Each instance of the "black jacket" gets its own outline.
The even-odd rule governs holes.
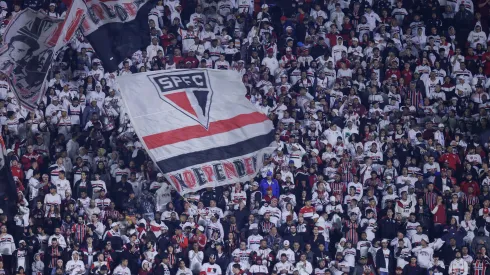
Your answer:
[[[386,217],[381,220],[380,226],[381,232],[381,237],[384,238],[391,240],[391,239],[395,238],[398,230],[398,224],[396,220],[392,218],[390,218]]]
[[[424,269],[417,265],[415,266],[410,265],[412,264],[406,264],[403,270],[403,275],[415,275],[422,274],[423,271],[424,273]]]
[[[389,272],[387,273],[392,274],[394,274],[395,270],[395,265],[394,252],[388,248],[390,250],[389,261],[389,265],[390,266],[386,267],[385,255],[384,257],[383,249],[381,248],[377,251],[375,259],[376,267],[377,269],[382,268],[388,268]]]

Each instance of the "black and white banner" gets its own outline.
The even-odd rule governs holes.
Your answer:
[[[83,3],[74,1],[68,16],[65,20],[52,18],[43,12],[30,9],[26,9],[22,11],[14,17],[5,30],[4,39],[6,43],[0,50],[0,71],[8,76],[11,86],[21,105],[29,109],[34,109],[43,95],[43,84],[54,57],[58,51],[62,47],[70,40],[80,25],[84,16]]]

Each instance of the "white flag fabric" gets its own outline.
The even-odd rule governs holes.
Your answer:
[[[156,164],[179,193],[183,194],[196,191],[208,187],[213,187],[252,180],[263,166],[264,155],[270,155],[275,148],[269,147],[274,138],[274,130],[272,122],[254,107],[245,96],[246,90],[239,74],[232,71],[202,69],[180,70],[149,72],[117,77],[123,100],[135,131]]]

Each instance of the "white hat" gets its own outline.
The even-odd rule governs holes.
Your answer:
[[[270,7],[266,4],[264,4],[260,7],[263,9]]]
[[[256,181],[255,181],[250,185],[255,186],[259,186],[258,182]]]
[[[203,226],[199,226],[197,229],[202,232],[204,232],[204,227]]]
[[[388,239],[384,239],[380,242],[383,243],[388,243]]]
[[[353,38],[352,41],[357,41],[358,42],[359,41],[358,38]]]
[[[389,175],[385,177],[387,178],[385,179],[390,179],[391,181],[392,177]]]
[[[127,142],[126,145],[126,147],[134,147],[134,143],[132,142]]]
[[[157,176],[158,177],[163,177],[163,174],[162,173],[158,173]]]
[[[190,21],[186,26],[187,28],[191,27],[195,27],[194,26]]]
[[[55,99],[56,101],[60,99],[56,96],[54,96],[51,98],[53,102]]]
[[[347,241],[346,238],[341,238],[339,242],[346,242]]]
[[[313,149],[312,152],[314,152],[317,156],[319,154],[319,150],[317,149]]]
[[[119,223],[118,222],[114,222],[111,224],[111,228],[119,225]]]
[[[5,1],[1,1],[0,3],[0,7],[3,9],[7,9],[8,7],[6,2]]]
[[[335,202],[336,200],[335,196],[331,196],[330,198],[330,202]]]
[[[438,125],[439,128],[444,128],[444,124],[440,123]]]
[[[287,240],[286,239],[283,243],[284,246],[289,246],[290,244],[291,243]]]
[[[428,237],[426,236],[424,236],[420,239],[422,240],[428,243],[429,243]]]
[[[50,3],[49,6],[51,7],[52,6],[56,7],[56,4],[54,3]]]
[[[269,19],[268,18],[264,18],[263,20],[262,18],[262,22],[269,22]]]

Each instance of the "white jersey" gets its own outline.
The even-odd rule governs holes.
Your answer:
[[[127,267],[123,267],[120,265],[118,266],[117,266],[112,274],[115,275],[131,275],[131,272],[129,268]]]
[[[76,260],[71,260],[67,262],[66,267],[66,274],[73,275],[80,275],[85,274],[85,264],[80,260],[74,261]]]
[[[8,234],[4,234],[6,235],[0,236],[0,253],[4,255],[12,255],[12,254],[16,249],[15,243],[13,238],[12,235]]]
[[[252,275],[259,274],[268,274],[268,268],[266,266],[262,265],[256,265],[258,264],[254,265],[249,269],[249,273],[254,274]]]
[[[406,225],[406,237],[412,240],[413,240],[412,238],[416,233],[416,228],[421,224],[418,222],[412,222],[408,221]]]
[[[201,271],[206,272],[206,275],[222,275],[222,271],[219,265],[216,264],[206,263],[202,265]]]
[[[292,274],[294,268],[292,264],[288,261],[284,262],[280,262],[276,263],[274,267],[274,271],[280,274],[282,270],[288,271],[285,273],[288,274]]]
[[[449,274],[452,275],[468,275],[469,270],[467,262],[461,258],[460,259],[456,259],[451,262],[449,266]]]
[[[41,184],[39,180],[34,178],[35,177],[31,177],[29,180],[28,184],[29,188],[29,201],[33,200],[34,198],[38,196],[39,192],[40,187],[41,189]]]
[[[286,254],[286,256],[288,260],[289,263],[294,264],[295,262],[295,255],[293,251],[289,248],[287,249],[282,249],[278,251],[277,256],[278,254],[280,258],[282,254]]]
[[[417,257],[417,261],[422,268],[429,268],[432,266],[433,260],[433,256],[434,252],[433,248],[429,247],[422,248],[424,247],[420,246],[419,246],[414,248],[413,247],[412,251],[415,255]]]
[[[250,254],[252,251],[253,250],[249,249],[242,250],[238,248],[232,252],[232,257],[239,257],[240,259],[240,263],[247,267],[249,266],[249,262]]]
[[[260,242],[263,238],[261,235],[257,234],[258,235],[250,235],[247,240],[247,247],[252,250],[255,251],[257,251],[258,250],[260,246]]]
[[[57,189],[57,193],[60,194],[62,200],[64,200],[65,199],[66,191],[70,191],[70,193],[72,193],[71,191],[70,182],[66,179],[59,179],[54,182],[54,183]]]

